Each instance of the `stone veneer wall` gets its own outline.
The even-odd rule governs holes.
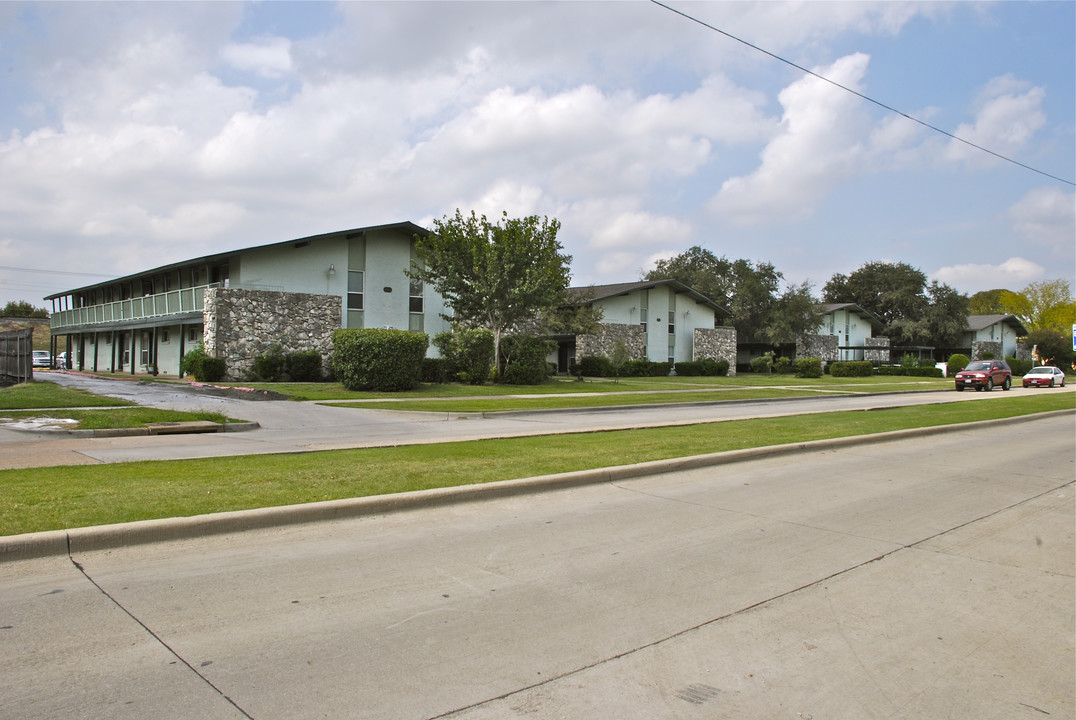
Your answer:
[[[803,334],[796,337],[796,358],[818,357],[823,363],[839,361],[838,336],[831,335]]]
[[[864,359],[876,364],[887,364],[891,362],[890,339],[887,337],[873,337],[864,339],[864,345],[869,348],[878,348],[876,349],[868,349],[864,351]]]
[[[1003,360],[1002,343],[994,341],[972,341],[972,354],[969,360],[981,360],[984,353],[992,353],[994,359]]]
[[[209,288],[205,291],[204,318],[204,345],[207,355],[225,358],[227,378],[240,380],[251,368],[256,357],[263,354],[275,344],[279,344],[285,353],[315,349],[321,353],[323,372],[328,374],[333,332],[341,327],[342,299],[336,295],[305,294],[235,288]]]
[[[729,376],[736,376],[737,344],[737,337],[735,328],[730,326],[724,326],[713,328],[695,328],[693,335],[693,360],[700,361],[704,359],[725,360],[729,363]]]
[[[646,359],[646,351],[645,336],[641,325],[629,324],[602,323],[600,333],[580,335],[576,337],[576,359],[589,356],[611,357],[614,346],[618,340],[623,340],[628,351],[629,360],[641,360]]]

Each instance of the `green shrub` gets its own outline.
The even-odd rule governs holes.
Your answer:
[[[767,353],[759,357],[753,358],[750,362],[751,373],[761,373],[770,374],[773,364],[773,357],[772,353]]]
[[[773,372],[780,374],[788,374],[792,372],[793,368],[793,363],[791,359],[783,356],[777,358],[774,360],[773,367]]]
[[[675,363],[674,368],[676,375],[685,377],[700,376],[723,376],[727,375],[730,363],[726,360],[715,360],[711,358],[705,358],[699,361],[683,361]]]
[[[702,362],[696,361],[681,361],[674,364],[674,370],[677,376],[688,377],[703,376],[704,374]]]
[[[1013,375],[1017,375],[1022,376],[1028,373],[1033,366],[1033,362],[1030,360],[1023,360],[1012,357],[1007,357],[1006,361],[1012,371]]]
[[[423,358],[421,366],[421,376],[422,382],[426,383],[443,384],[448,382],[448,366],[447,361],[443,358]]]
[[[333,354],[331,364],[336,378],[349,390],[403,391],[412,389],[418,385],[421,379],[422,362],[428,346],[428,337],[423,333],[384,329],[345,329],[335,331],[333,335]]]
[[[981,360],[992,360],[995,358],[995,354],[990,351],[986,351],[981,354]]]
[[[577,376],[598,377],[610,377],[615,375],[615,369],[609,359],[603,356],[586,356],[579,358],[576,367],[578,371]]]
[[[804,378],[820,378],[824,375],[820,357],[809,357],[807,358],[800,358],[795,361],[795,373],[797,377]]]
[[[511,335],[502,339],[501,350],[505,363],[502,382],[509,384],[528,385],[535,385],[543,383],[550,377],[549,364],[546,359],[549,354],[556,351],[556,342],[544,337],[521,335]]]
[[[215,382],[223,379],[226,371],[226,364],[224,358],[215,358],[207,355],[204,350],[204,345],[200,342],[194,345],[181,359],[180,368],[180,375],[184,374],[193,380],[200,382]]]
[[[493,365],[493,333],[487,329],[454,328],[452,332],[442,332],[435,336],[434,343],[447,363],[447,381],[479,385],[489,380]]]
[[[252,371],[255,379],[264,382],[276,382],[280,381],[285,369],[286,361],[280,344],[273,344],[265,354],[257,356],[254,361]]]
[[[941,368],[931,367],[906,368],[904,374],[908,376],[923,377],[934,377],[939,378],[944,377]]]
[[[841,361],[830,364],[830,372],[833,377],[869,377],[875,372],[871,361]]]
[[[947,363],[948,374],[952,376],[964,369],[969,364],[969,358],[965,355],[958,353],[950,356]]]
[[[322,358],[319,351],[311,349],[289,353],[285,356],[285,372],[293,382],[319,382],[322,378]]]

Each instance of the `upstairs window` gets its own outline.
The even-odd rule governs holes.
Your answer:
[[[348,310],[364,310],[364,272],[360,271],[348,271],[348,285],[347,306]]]

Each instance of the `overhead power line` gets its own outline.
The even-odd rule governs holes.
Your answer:
[[[800,65],[751,43],[743,39],[657,0],[649,0],[654,4],[766,55],[871,103],[952,139],[1000,159],[1054,180],[1070,185],[1076,186],[1075,182],[1056,176],[974,143],[912,116]]]
[[[0,270],[8,270],[22,272],[29,272],[56,275],[62,275],[111,278],[115,275],[69,271],[65,271],[52,269],[41,269],[0,266]]]

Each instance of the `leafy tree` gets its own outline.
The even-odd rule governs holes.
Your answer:
[[[453,309],[452,320],[466,326],[488,328],[494,336],[494,357],[499,359],[501,336],[517,324],[534,318],[544,311],[562,304],[569,279],[570,256],[561,253],[563,247],[556,239],[560,224],[558,220],[533,216],[516,219],[503,214],[500,222],[492,223],[484,216],[478,217],[473,211],[466,217],[458,209],[454,217],[434,221],[433,233],[426,237],[416,237],[416,261],[408,274],[412,278],[433,286]]]
[[[1001,305],[1005,313],[1017,316],[1028,330],[1050,329],[1062,331],[1076,323],[1076,306],[1069,283],[1065,280],[1059,279],[1051,281],[1033,282],[1019,292],[1004,291],[1001,297]]]
[[[559,305],[545,310],[531,322],[520,322],[517,328],[521,333],[539,335],[575,335],[598,334],[604,314],[602,308],[593,306],[590,302],[593,298],[593,292],[576,297],[573,302]]]
[[[972,295],[969,299],[968,314],[975,315],[1008,314],[1004,309],[1002,298],[1004,294],[1011,291],[1003,289],[992,289],[994,290],[981,291]]]
[[[1027,347],[1032,348],[1039,359],[1040,364],[1051,364],[1064,369],[1072,368],[1074,359],[1070,336],[1052,329],[1046,328],[1031,331],[1023,341]]]
[[[935,279],[927,289],[930,304],[924,317],[924,335],[932,346],[942,348],[953,348],[961,346],[968,326],[969,298],[947,285],[938,283]]]
[[[877,316],[889,327],[897,320],[915,320],[922,317],[929,302],[925,293],[927,278],[920,270],[904,263],[870,262],[848,275],[835,274],[823,289],[824,303],[855,303]]]
[[[771,321],[778,304],[778,291],[783,276],[772,264],[764,262],[753,263],[743,259],[731,261],[724,257],[719,258],[709,251],[696,246],[681,254],[658,262],[654,269],[644,276],[645,280],[675,279],[689,286],[718,303],[726,306],[733,315],[732,322],[741,341],[749,341],[767,337],[764,329]]]
[[[789,286],[773,305],[761,333],[766,339],[775,344],[783,342],[802,334],[817,331],[820,315],[816,299],[812,296],[810,282],[805,282],[798,286]]]
[[[35,307],[26,301],[8,301],[1,314],[6,317],[39,318],[48,318],[49,314],[46,309]]]

